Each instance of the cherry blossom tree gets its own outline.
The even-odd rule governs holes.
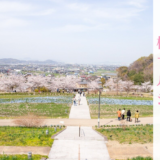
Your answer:
[[[26,85],[32,89],[33,92],[36,88],[39,88],[44,87],[49,89],[51,82],[51,78],[50,77],[36,76],[31,76],[29,77],[28,78],[26,84]]]
[[[134,82],[132,81],[124,81],[123,86],[124,91],[128,92],[127,93],[127,97],[129,94],[129,93],[133,88]]]
[[[114,84],[112,77],[111,79],[107,80],[105,84],[104,83],[104,87],[108,88],[111,92],[112,90],[114,87],[113,88]]]
[[[142,88],[144,92],[150,92],[153,88],[153,86],[152,86],[150,81],[142,83]]]
[[[11,76],[6,76],[1,78],[0,83],[0,88],[1,86],[0,90],[7,91],[9,92],[14,90],[15,89],[16,91],[16,87],[17,88],[25,81],[24,77],[17,75],[9,75]]]
[[[98,80],[95,80],[88,83],[88,91],[94,91],[96,93],[101,90],[101,88],[97,81]]]
[[[54,92],[59,88],[60,89],[66,89],[70,91],[74,89],[75,87],[76,89],[76,85],[77,83],[80,79],[74,76],[70,76],[68,77],[61,77],[52,79],[50,87],[51,91]]]

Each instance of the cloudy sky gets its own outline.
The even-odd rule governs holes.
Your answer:
[[[9,58],[39,60],[45,60],[49,59],[63,62],[72,63],[115,63],[128,64],[142,56],[148,56],[152,51],[152,10],[152,0],[72,0],[4,0],[0,0],[0,58]]]

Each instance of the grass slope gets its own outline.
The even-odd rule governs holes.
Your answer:
[[[107,137],[110,140],[115,140],[119,142],[120,143],[125,143],[130,144],[135,143],[139,143],[143,144],[144,143],[153,143],[153,126],[135,126],[137,127],[129,126],[131,127],[127,127],[124,131],[123,128],[114,128],[104,129],[106,128],[96,129],[96,130]],[[109,136],[112,135],[112,137]]]
[[[101,105],[100,108],[100,117],[105,119],[108,118],[117,118],[117,113],[118,109],[122,109],[125,108],[126,112],[129,108],[131,111],[132,116],[131,116],[133,119],[136,110],[138,109],[140,113],[140,117],[152,117],[153,115],[153,106],[143,105],[136,105],[138,106],[134,105]],[[90,109],[90,114],[92,119],[96,119],[98,115],[98,104],[92,104],[94,105],[89,105]]]
[[[51,136],[55,134],[61,130],[62,129],[57,128],[57,130],[55,133],[54,128],[46,128],[48,127],[42,128],[35,128],[17,127],[0,127],[0,146],[45,146],[43,147],[47,146],[51,147],[53,143],[53,139],[51,139]],[[46,135],[46,130],[48,129],[49,131],[49,135]]]
[[[0,104],[0,118],[15,118],[15,117],[24,115],[28,112],[34,113],[36,115],[46,118],[67,118],[69,117],[70,107],[68,104],[64,104],[48,103],[17,103],[13,104]],[[66,110],[67,112],[67,113],[65,112]]]

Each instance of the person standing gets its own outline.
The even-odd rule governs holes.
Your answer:
[[[82,92],[81,90],[80,93],[80,97],[82,93]]]
[[[127,122],[129,120],[130,122],[131,113],[129,109],[127,112]]]
[[[122,118],[124,121],[125,113],[125,109],[124,107],[121,113],[122,114]]]
[[[120,121],[121,117],[121,110],[120,108],[117,112],[118,116],[118,120]]]
[[[135,124],[137,122],[138,124],[139,113],[138,109],[135,113]]]
[[[85,97],[85,92],[83,92],[83,97]]]

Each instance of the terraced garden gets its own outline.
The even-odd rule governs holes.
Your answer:
[[[54,126],[52,127],[40,127],[36,128],[18,127],[10,127],[6,126],[4,127],[0,127],[0,146],[43,146],[43,147],[47,146],[51,147],[53,143],[54,140],[50,137],[62,130],[62,128],[56,127],[56,131]],[[46,130],[50,131],[48,135],[46,135]]]
[[[27,114],[25,113],[32,113],[38,116],[46,118],[68,118],[69,116],[69,115],[71,104],[67,104],[47,103],[11,103],[12,104],[8,103],[4,104],[0,104],[0,118],[14,118],[18,116],[22,116]]]
[[[153,126],[151,125],[147,125],[145,126],[130,126],[125,128],[107,128],[103,127],[100,129],[95,129],[99,132],[104,135],[109,139],[107,140],[115,140],[119,142],[120,143],[125,143],[129,144],[136,143],[142,143],[140,144],[147,143],[153,143]]]
[[[109,118],[117,118],[117,112],[120,108],[121,109],[125,108],[126,111],[130,109],[131,111],[132,116],[130,117],[134,117],[135,111],[139,109],[140,117],[152,117],[153,115],[153,106],[151,105],[111,105],[107,104],[105,105],[101,105],[100,108],[100,117],[104,119]],[[98,115],[98,104],[91,104],[89,105],[90,109],[90,114],[92,119],[96,119]]]

